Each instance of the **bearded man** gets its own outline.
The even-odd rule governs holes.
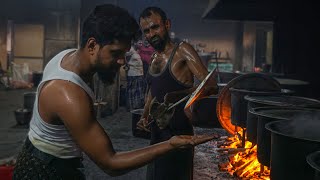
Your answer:
[[[201,81],[209,74],[197,53],[191,45],[185,42],[175,43],[170,39],[169,34],[171,23],[163,10],[157,7],[147,7],[141,14],[139,19],[140,23],[140,27],[145,37],[151,45],[156,51],[152,57],[151,62],[147,76],[149,88],[143,115],[137,125],[141,129],[148,131],[150,125],[151,137],[151,145],[163,142],[176,135],[186,134],[193,135],[193,128],[190,120],[184,112],[184,104],[175,107],[175,111],[166,128],[159,127],[157,123],[149,123],[153,121],[149,117],[150,106],[152,100],[156,99],[158,102],[166,104],[174,103],[182,94],[186,95],[194,90],[194,76]],[[182,149],[171,152],[157,159],[148,166],[147,175],[147,180],[188,180],[192,179],[193,165],[193,148]],[[214,90],[217,90],[216,82],[214,82]]]

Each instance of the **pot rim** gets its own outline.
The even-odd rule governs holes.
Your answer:
[[[32,110],[25,108],[17,108],[19,109],[15,109],[14,112],[15,113],[31,113],[32,111]]]
[[[296,139],[303,140],[307,141],[320,143],[320,140],[311,139],[303,137],[297,137],[299,136],[285,134],[285,133],[274,130],[271,126],[275,125],[273,124],[282,123],[288,123],[293,120],[280,120],[278,121],[274,121],[270,122],[265,125],[265,128],[271,132],[272,133],[276,133],[274,134],[281,135],[287,137]]]
[[[254,102],[259,103],[266,105],[271,105],[284,106],[289,107],[287,106],[293,107],[291,106],[302,107],[312,107],[312,105],[307,106],[309,105],[302,106],[290,104],[283,102],[277,102],[265,100],[259,100],[259,97],[263,97],[265,96],[253,95],[247,95],[243,98],[246,100],[250,102]],[[295,98],[303,100],[306,100],[310,102],[314,102],[315,103],[314,105],[315,107],[320,107],[320,101],[315,99],[309,98],[298,96],[279,95],[278,95],[274,96],[267,96],[270,97],[274,97],[291,98]],[[318,106],[317,105],[318,103]]]
[[[306,159],[307,162],[311,167],[320,172],[320,163],[319,165],[314,162],[316,161],[314,161],[317,156],[319,157],[319,161],[320,159],[320,151],[316,151],[312,153],[307,156]]]
[[[143,113],[144,109],[133,109],[135,110],[131,110],[130,113],[135,114],[139,114],[139,112]]]
[[[308,108],[297,107],[289,106],[277,107],[271,106],[269,107],[258,107],[249,109],[249,112],[252,114],[262,117],[273,118],[281,120],[290,120],[290,119],[283,117],[276,117],[273,115],[267,113],[263,113],[264,111],[275,110],[281,110],[288,111],[288,112],[292,110],[304,111],[311,112],[320,112],[320,110]]]
[[[26,92],[22,94],[24,95],[34,95],[38,93],[35,91],[31,92]]]
[[[231,92],[235,92],[248,93],[264,94],[276,94],[274,93],[280,94],[284,93],[282,90],[282,89],[279,91],[267,91],[263,90],[265,91],[254,90],[254,91],[246,89],[234,88],[233,87],[229,88],[230,93]]]

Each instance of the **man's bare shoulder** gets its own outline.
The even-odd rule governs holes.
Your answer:
[[[178,56],[185,60],[191,60],[193,61],[195,59],[199,59],[199,56],[195,49],[194,50],[193,46],[188,43],[184,42],[181,42],[178,47],[177,52]]]
[[[65,120],[70,119],[80,119],[76,115],[80,112],[85,115],[90,113],[92,104],[91,100],[84,90],[79,86],[71,82],[63,80],[52,80],[45,83],[41,89],[39,96],[39,112],[42,119],[48,123],[61,124],[60,120],[66,123]],[[69,118],[71,117],[76,117],[78,118]]]
[[[65,103],[71,103],[75,104],[79,101],[84,101],[89,100],[89,96],[87,94],[84,89],[83,89],[78,85],[72,82],[64,80],[52,80],[47,83],[44,86],[41,91],[41,97],[45,99],[50,99],[57,103],[62,105]]]
[[[195,50],[192,45],[186,42],[182,42],[179,44],[178,51],[180,52],[184,52],[195,51]]]

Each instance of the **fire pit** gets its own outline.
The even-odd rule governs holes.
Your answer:
[[[306,156],[313,152],[320,150],[320,118],[319,114],[315,114],[314,118],[310,119],[304,119],[301,117],[296,117],[291,120],[276,121],[267,124],[266,127],[271,133],[271,171],[270,178],[273,180],[296,179],[304,179],[308,180],[314,178],[314,170],[308,165],[306,160]]]

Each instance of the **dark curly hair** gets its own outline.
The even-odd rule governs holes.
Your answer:
[[[81,35],[81,48],[84,48],[87,42],[90,37],[94,37],[96,39],[97,43],[103,46],[112,43],[116,40],[121,41],[125,41],[130,42],[131,40],[139,38],[141,36],[141,32],[137,23],[133,16],[130,15],[127,10],[110,4],[100,5],[96,6],[94,10],[88,16],[83,23]]]
[[[165,22],[167,19],[166,13],[160,8],[158,7],[149,7],[145,8],[142,12],[139,17],[139,21],[140,23],[140,19],[143,18],[150,17],[152,13],[154,13],[159,14],[163,22]]]

